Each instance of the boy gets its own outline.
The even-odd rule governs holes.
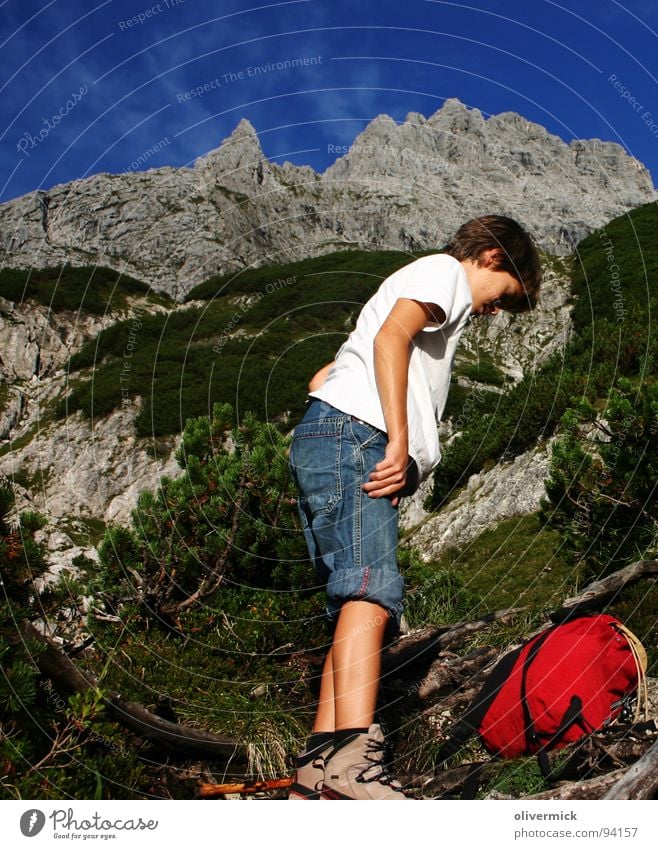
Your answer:
[[[295,428],[290,454],[291,471],[299,489],[299,512],[309,551],[321,579],[327,583],[328,611],[337,624],[323,670],[317,716],[305,752],[299,756],[290,799],[407,799],[399,783],[390,778],[383,763],[384,737],[374,718],[379,682],[381,651],[387,626],[398,627],[402,610],[403,580],[397,569],[398,505],[401,497],[412,493],[440,462],[437,426],[446,402],[455,348],[470,315],[496,314],[500,309],[521,312],[535,307],[541,279],[539,256],[528,234],[513,219],[492,215],[471,220],[461,227],[443,253],[420,258],[389,276],[362,309],[355,328],[338,352],[335,361],[319,371],[309,385],[310,404],[301,423]]]

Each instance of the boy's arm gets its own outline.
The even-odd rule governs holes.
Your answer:
[[[384,460],[377,464],[363,488],[371,497],[390,496],[405,485],[408,458],[407,386],[412,339],[431,321],[441,322],[446,319],[438,305],[423,303],[405,298],[399,298],[374,339],[374,358],[375,378],[385,420],[388,439]],[[393,503],[396,507],[399,499],[393,498]]]
[[[320,388],[325,381],[331,368],[332,368],[336,361],[332,361],[320,369],[311,379],[308,385],[308,391],[312,392]]]

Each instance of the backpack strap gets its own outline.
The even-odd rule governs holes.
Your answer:
[[[648,664],[647,652],[641,642],[633,632],[619,621],[614,628],[625,637],[634,660],[636,668],[638,681],[637,686],[637,698],[634,722],[639,722],[642,714],[645,722],[648,720],[648,688],[646,678],[646,672]]]
[[[547,755],[547,751],[560,741],[569,729],[576,723],[588,734],[588,730],[585,725],[582,714],[583,703],[580,697],[576,695],[572,696],[569,705],[565,711],[555,732],[546,740],[542,743],[536,729],[527,698],[527,677],[529,669],[546,640],[557,626],[543,633],[532,646],[524,661],[522,673],[520,698],[523,712],[527,747],[529,751],[534,747],[540,746],[536,753],[542,774],[547,782],[551,779],[552,772]]]
[[[527,677],[530,666],[536,658],[540,650],[548,638],[558,626],[553,626],[535,639],[535,641],[531,646],[524,660],[521,679],[520,696],[524,721],[524,727],[526,739],[526,746],[529,750],[534,746],[541,746],[530,710],[527,695]]]
[[[579,697],[574,695],[561,720],[558,728],[555,732],[541,747],[537,753],[537,757],[544,779],[548,782],[556,777],[554,772],[551,768],[548,760],[547,751],[560,741],[565,734],[574,724],[578,724],[587,735],[588,731],[582,716],[582,701]]]
[[[487,678],[479,692],[473,699],[466,713],[450,730],[447,738],[437,755],[440,763],[457,753],[476,732],[483,719],[500,690],[506,682],[524,647],[523,645],[503,657],[496,665]]]

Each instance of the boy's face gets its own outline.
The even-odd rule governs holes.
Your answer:
[[[491,249],[483,252],[478,261],[468,259],[462,262],[470,287],[472,299],[471,315],[479,315],[496,314],[503,308],[506,301],[523,297],[524,291],[522,286],[518,279],[505,270],[494,268],[501,250]]]

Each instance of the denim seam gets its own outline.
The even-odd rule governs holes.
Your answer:
[[[332,504],[331,509],[327,513],[331,512],[340,501],[343,496],[343,488],[341,470],[341,455],[342,435],[343,425],[342,421],[337,434],[336,444],[335,461],[335,472],[336,488],[335,499]]]
[[[363,598],[366,594],[369,582],[371,570],[371,566],[366,566],[363,571],[363,576],[361,584],[358,591],[358,597]]]
[[[355,435],[351,426],[350,428],[350,450],[354,450],[358,458],[356,463],[357,477],[354,489],[354,530],[353,535],[354,557],[354,563],[357,568],[361,568],[362,552],[362,540],[361,536],[362,528],[362,518],[361,514],[362,510],[361,502],[363,495],[361,488],[361,483],[363,479],[363,455]]]
[[[294,435],[296,439],[301,439],[313,437],[332,436],[337,436],[340,432],[340,427],[332,430],[327,430],[307,431],[299,433],[295,433]]]
[[[360,442],[357,435],[354,431],[354,421],[352,421],[350,416],[350,428],[351,434],[358,448],[364,449],[370,446],[370,444],[378,438],[384,437],[386,440],[386,433],[377,429],[370,425],[364,422],[360,422],[361,426],[372,429],[374,431],[365,441]]]

